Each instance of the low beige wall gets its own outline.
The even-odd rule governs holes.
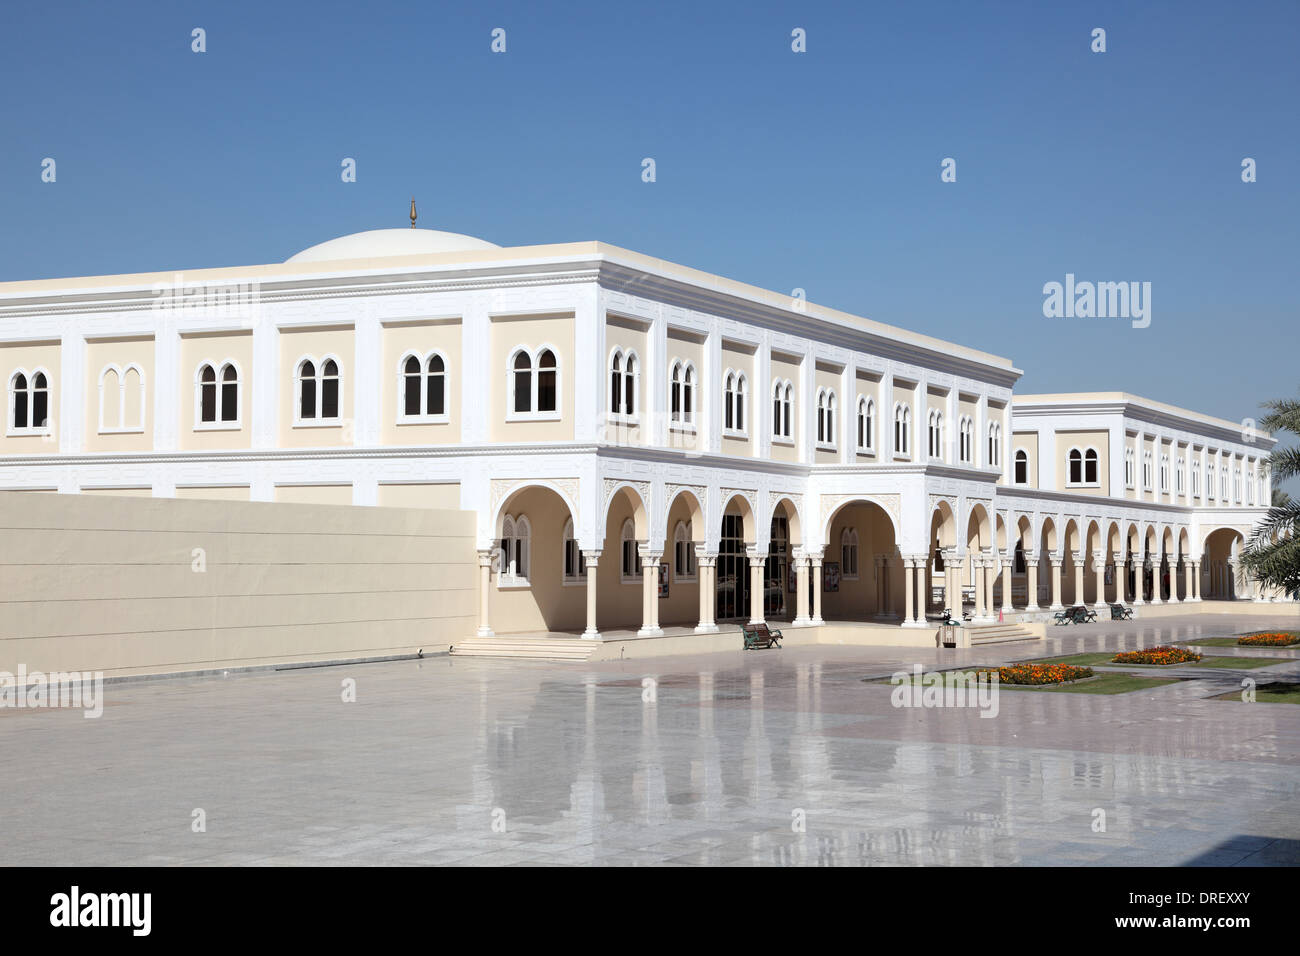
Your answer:
[[[475,629],[474,517],[470,512],[204,500],[149,499],[0,492],[0,671],[102,671],[107,675],[175,672],[296,662],[342,660],[444,650]]]

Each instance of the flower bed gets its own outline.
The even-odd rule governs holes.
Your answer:
[[[1148,649],[1131,652],[1123,652],[1116,654],[1112,660],[1113,663],[1125,664],[1168,665],[1182,663],[1193,663],[1202,660],[1202,655],[1183,648],[1168,646],[1159,646]]]
[[[1300,634],[1292,632],[1270,632],[1243,636],[1238,638],[1236,643],[1241,646],[1280,647],[1300,643]]]
[[[1026,663],[991,669],[980,670],[981,679],[988,679],[981,675],[997,673],[999,682],[1008,684],[1041,685],[1062,683],[1093,677],[1094,673],[1091,668],[1060,664],[1030,664]]]

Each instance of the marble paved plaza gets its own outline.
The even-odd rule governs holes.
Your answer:
[[[996,719],[972,709],[903,709],[890,706],[891,687],[862,681],[912,663],[945,666],[1136,646],[1278,626],[1278,619],[1188,617],[1057,629],[1044,643],[962,651],[895,648],[804,648],[598,664],[572,664],[456,658],[109,684],[103,717],[88,721],[77,711],[0,709],[0,749],[7,763],[0,815],[7,864],[463,864],[467,865],[1290,864],[1300,863],[1300,706],[1208,700],[1209,695],[1239,687],[1240,677],[1300,679],[1300,652],[1259,651],[1279,662],[1262,670],[1221,673],[1119,697],[1003,690]],[[356,702],[341,700],[347,679],[355,680]]]

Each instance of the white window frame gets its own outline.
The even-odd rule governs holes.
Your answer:
[[[299,356],[293,367],[294,384],[292,428],[330,428],[341,427],[343,419],[344,398],[343,365],[340,359],[331,352],[318,357],[306,354]],[[338,385],[337,415],[330,418],[323,417],[323,392],[325,379],[324,366],[329,361],[334,362],[337,370],[336,378]],[[302,367],[305,362],[311,362],[314,370],[312,377],[315,384],[315,409],[318,414],[308,418],[302,418],[302,386],[303,382]]]
[[[450,380],[450,364],[445,354],[438,348],[423,354],[416,350],[407,350],[399,359],[397,366],[396,399],[396,416],[395,421],[397,425],[429,424],[448,424],[450,420],[449,412],[451,391]],[[432,374],[428,370],[428,363],[436,356],[443,362],[443,400],[444,412],[440,414],[429,414],[424,411],[427,407],[429,380]],[[411,358],[415,358],[419,366],[419,399],[418,406],[422,411],[416,415],[410,415],[405,412],[406,402],[407,374],[404,367]],[[342,396],[340,390],[340,410]]]
[[[855,527],[847,527],[842,530],[840,544],[841,576],[843,580],[859,580],[860,574],[860,559],[859,538]],[[852,563],[853,569],[851,574],[848,569],[849,565],[847,555],[851,550],[853,559]]]
[[[49,412],[54,392],[51,374],[42,366],[37,366],[29,371],[24,368],[15,368],[9,377],[8,386],[9,409],[6,424],[6,436],[35,436],[50,435],[52,431]],[[18,375],[23,375],[26,382],[27,414],[29,421],[34,421],[34,403],[36,392],[35,378],[39,375],[43,375],[46,382],[45,392],[47,413],[45,425],[29,424],[25,426],[15,426],[16,405],[14,400],[17,390],[14,383]]]
[[[516,516],[507,515],[504,520],[502,538],[503,542],[509,542],[504,546],[497,588],[506,590],[526,588],[530,587],[531,558],[531,523],[526,515],[522,513]],[[518,548],[523,566],[522,575],[516,563],[516,541],[522,541],[522,545]]]
[[[1029,486],[1029,457],[1026,449],[1017,449],[1014,455],[1012,475],[1013,484],[1025,486]],[[1020,480],[1016,477],[1019,464],[1022,458],[1025,464],[1024,477],[1024,481]]]
[[[1001,422],[994,421],[989,424],[988,432],[989,456],[987,467],[992,468],[1001,468]]]
[[[559,359],[561,353],[554,345],[545,342],[532,351],[520,344],[508,352],[506,367],[506,409],[505,422],[528,422],[561,421],[564,402],[562,364]],[[548,350],[554,358],[556,407],[554,411],[539,411],[539,398],[540,356]],[[515,412],[516,380],[515,360],[520,353],[529,356],[530,410],[526,412]]]
[[[618,384],[617,393],[611,396],[611,407],[608,411],[609,421],[624,424],[634,425],[639,423],[639,400],[642,362],[635,349],[616,346],[611,350],[606,370],[607,378],[612,385],[612,376],[618,374]],[[627,408],[627,379],[630,375],[632,382],[631,408]],[[619,362],[619,369],[615,368],[615,362]]]
[[[817,450],[835,451],[837,447],[835,414],[836,398],[834,389],[826,388],[820,388],[817,394],[817,408],[819,436],[816,444]]]
[[[620,582],[625,585],[638,583],[642,576],[639,542],[636,537],[634,521],[629,517],[623,523],[620,534]],[[632,570],[629,574],[626,560],[628,542],[632,545]]]
[[[562,549],[560,560],[561,584],[566,587],[584,586],[586,582],[585,556],[582,549],[578,544],[575,534],[575,529],[572,517],[568,517],[566,521],[562,535]],[[567,573],[570,543],[576,550],[576,558],[575,565],[578,570],[578,575],[571,575]]]
[[[244,381],[242,370],[236,360],[231,357],[220,361],[206,359],[199,361],[194,376],[194,431],[242,431],[242,405]],[[216,379],[216,396],[214,408],[216,418],[214,422],[202,422],[202,384],[201,379],[202,369],[207,366],[212,366]],[[223,420],[224,397],[225,389],[224,374],[227,367],[233,368],[235,372],[236,400],[235,418],[231,420]]]
[[[772,441],[776,444],[791,446],[795,443],[794,436],[796,428],[795,402],[793,384],[790,379],[778,379],[774,385],[773,396],[773,409],[775,413],[779,404],[780,412],[773,421],[772,434]]]
[[[962,416],[959,423],[959,464],[973,464],[973,419],[969,416]]]
[[[675,357],[670,368],[668,405],[671,430],[693,433],[696,431],[696,417],[698,413],[698,372],[691,361]],[[676,388],[679,408],[673,412],[673,394]],[[685,410],[689,403],[689,412]]]
[[[747,388],[748,384],[746,375],[741,370],[728,368],[723,377],[723,403],[721,419],[723,428],[721,433],[726,437],[744,439],[749,437],[749,415],[746,406]],[[729,409],[732,413],[733,422],[738,418],[742,423],[742,428],[726,425],[726,416]]]
[[[928,413],[927,428],[927,453],[930,460],[943,461],[943,412],[937,409],[930,409]]]
[[[1101,472],[1099,450],[1094,446],[1071,446],[1066,456],[1066,488],[1100,488],[1100,478]],[[1072,456],[1077,453],[1079,457],[1079,480],[1073,480],[1071,468]],[[1096,478],[1090,482],[1087,477],[1088,471],[1089,455],[1091,455],[1096,471]]]
[[[685,521],[679,521],[674,528],[673,543],[673,552],[671,561],[673,578],[674,582],[685,583],[693,583],[697,581],[697,567],[691,524]],[[678,560],[679,554],[685,554],[687,571],[680,572]]]
[[[875,456],[874,429],[875,420],[874,409],[874,400],[867,396],[859,395],[857,405],[857,430],[855,434],[858,440],[856,450],[859,455]]]
[[[911,459],[910,448],[911,409],[908,403],[896,402],[894,407],[893,424],[893,433],[891,437],[892,453],[894,458]]]
[[[1125,483],[1126,489],[1134,489],[1136,482],[1136,454],[1132,448],[1125,448]]]

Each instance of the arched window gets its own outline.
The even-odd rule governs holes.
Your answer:
[[[135,431],[143,430],[145,418],[145,384],[143,371],[137,366],[133,364],[126,367],[122,375],[120,393],[121,412],[120,416],[121,426],[124,430]]]
[[[834,392],[826,389],[819,389],[817,396],[817,440],[819,445],[834,446]]]
[[[694,401],[695,371],[693,365],[675,359],[670,376],[670,423],[676,425],[694,425]]]
[[[894,413],[894,452],[899,455],[909,455],[909,435],[911,419],[910,406],[897,402]]]
[[[622,527],[621,534],[621,578],[624,583],[634,583],[641,574],[642,569],[638,543],[635,534],[635,526],[632,519],[626,519]]]
[[[237,427],[240,419],[239,391],[240,385],[239,369],[229,360],[218,369],[215,364],[206,362],[200,365],[196,377],[196,426],[223,426],[233,422]]]
[[[554,352],[549,349],[543,349],[538,356],[537,367],[537,408],[539,413],[555,413],[558,408],[558,363]]]
[[[612,415],[631,419],[635,417],[637,410],[636,402],[639,382],[639,362],[634,351],[625,352],[616,348],[611,355],[610,366],[611,385],[610,392],[610,410]]]
[[[299,361],[296,372],[296,385],[298,397],[297,410],[299,422],[337,422],[339,416],[340,378],[338,362],[329,356],[318,363],[311,357],[305,357]]]
[[[1226,464],[1221,467],[1220,501],[1224,503],[1229,503],[1228,468]]]
[[[872,452],[874,447],[873,441],[874,425],[874,401],[868,398],[859,395],[857,415],[857,446],[859,451]]]
[[[991,468],[995,468],[1000,467],[1001,437],[1001,424],[998,422],[994,422],[989,425],[988,443],[989,449],[987,465]]]
[[[855,528],[845,528],[841,535],[841,570],[843,578],[852,580],[858,578],[859,538]]]
[[[226,363],[221,370],[221,389],[220,418],[222,422],[237,422],[239,418],[239,373],[236,367],[231,363]]]
[[[303,360],[298,367],[297,380],[299,396],[299,420],[316,419],[316,391],[317,387],[316,370],[314,363],[310,360]]]
[[[1161,493],[1167,493],[1169,486],[1169,456],[1162,454],[1160,460],[1159,480],[1160,482],[1159,488]]]
[[[1084,482],[1091,485],[1099,483],[1099,458],[1098,451],[1094,448],[1088,448],[1084,455]]]
[[[499,581],[501,585],[528,585],[530,553],[531,525],[525,514],[513,517],[507,515],[503,523],[502,552],[502,563]]]
[[[1013,574],[1024,574],[1027,570],[1023,542],[1018,540],[1015,545],[1013,561]]]
[[[694,581],[696,577],[696,558],[691,533],[691,524],[687,522],[678,522],[674,531],[674,576],[677,581]]]
[[[788,380],[779,380],[774,384],[773,397],[773,436],[786,441],[793,439],[793,384]]]
[[[447,363],[441,353],[434,351],[423,357],[417,353],[409,353],[402,358],[399,371],[399,421],[446,421],[447,377]]]
[[[1081,450],[1077,448],[1071,448],[1068,454],[1068,484],[1083,484],[1083,454]]]
[[[1016,450],[1014,464],[1014,483],[1023,485],[1028,483],[1028,457],[1027,453],[1024,449]]]
[[[928,414],[927,432],[928,440],[928,457],[933,458],[938,458],[942,456],[942,413],[932,408]]]
[[[514,357],[512,364],[513,398],[512,407],[515,414],[527,414],[533,411],[533,377],[531,356],[527,352],[520,350]]]
[[[558,362],[553,349],[542,347],[535,357],[522,347],[513,351],[508,364],[510,392],[507,408],[512,409],[509,418],[515,420],[553,417],[558,409]]]
[[[49,380],[46,372],[41,368],[28,372],[22,368],[12,372],[9,382],[9,402],[10,414],[8,426],[11,430],[27,431],[49,433]]]
[[[1143,490],[1152,490],[1153,486],[1153,456],[1151,451],[1143,451]]]
[[[974,427],[973,419],[965,415],[961,420],[959,434],[959,450],[960,462],[968,464],[972,463]]]
[[[121,381],[120,370],[114,365],[109,365],[102,370],[99,383],[99,432],[119,431],[121,427]]]
[[[564,546],[563,559],[563,583],[573,584],[583,581],[586,573],[585,558],[575,538],[573,521],[570,517],[566,522],[563,535]]]
[[[1124,457],[1125,467],[1125,483],[1127,488],[1133,488],[1135,479],[1135,457],[1132,449],[1126,449]]]
[[[724,430],[738,434],[744,434],[746,415],[745,405],[746,379],[743,373],[727,370],[724,381]]]

